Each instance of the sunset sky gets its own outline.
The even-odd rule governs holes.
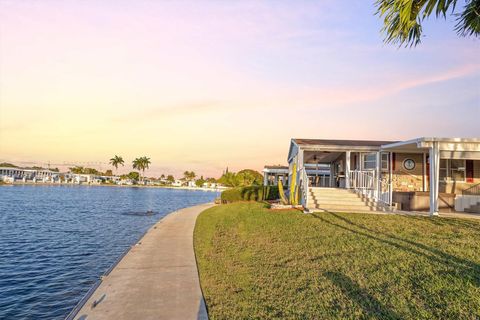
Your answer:
[[[480,42],[471,38],[457,38],[452,19],[428,20],[424,26],[424,39],[419,47],[407,49],[383,44],[382,21],[375,15],[374,0],[341,1],[74,1],[0,1],[0,160],[21,164],[79,164],[108,169],[108,158],[121,154],[129,165],[136,156],[150,156],[152,163],[148,176],[193,170],[199,174],[218,177],[227,165],[232,171],[247,168],[261,169],[264,164],[285,164],[291,137],[313,138],[395,140],[427,136],[480,137]]]

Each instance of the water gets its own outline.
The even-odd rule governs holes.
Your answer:
[[[63,319],[106,270],[156,222],[168,213],[181,208],[212,201],[219,194],[212,192],[151,188],[126,188],[83,186],[10,186],[0,188],[0,319]]]

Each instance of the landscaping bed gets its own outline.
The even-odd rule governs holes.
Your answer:
[[[304,214],[297,210],[271,211],[263,203],[236,203],[214,207],[205,211],[198,218],[194,236],[194,241],[202,289],[211,319],[384,319],[480,319],[480,221],[476,220],[389,215],[324,213]]]

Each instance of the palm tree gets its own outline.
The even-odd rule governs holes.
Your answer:
[[[185,181],[190,181],[195,179],[196,175],[194,171],[186,171],[183,173]]]
[[[144,157],[140,157],[135,159],[132,163],[133,169],[138,169],[136,170],[142,171],[143,174],[147,168],[148,169],[150,164],[151,164],[150,158],[149,158],[145,156]],[[143,180],[142,175],[140,175],[140,180]]]
[[[117,173],[118,167],[119,165],[124,166],[124,161],[122,157],[120,156],[115,155],[114,157],[110,159],[110,164],[116,169],[116,173]]]
[[[408,46],[415,46],[421,42],[422,28],[422,21],[434,13],[436,17],[442,16],[446,17],[448,11],[451,9],[451,14],[455,16],[457,22],[455,29],[459,36],[473,36],[478,37],[480,34],[480,0],[465,0],[463,8],[459,9],[456,5],[459,0],[377,0],[376,3],[377,10],[376,14],[383,18],[384,22],[383,32],[386,34],[385,38],[385,42]]]

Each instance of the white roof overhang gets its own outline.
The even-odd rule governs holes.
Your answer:
[[[464,159],[480,159],[480,138],[428,138],[424,137],[390,144],[381,146],[381,151],[409,153],[426,153],[437,142],[441,158]]]

